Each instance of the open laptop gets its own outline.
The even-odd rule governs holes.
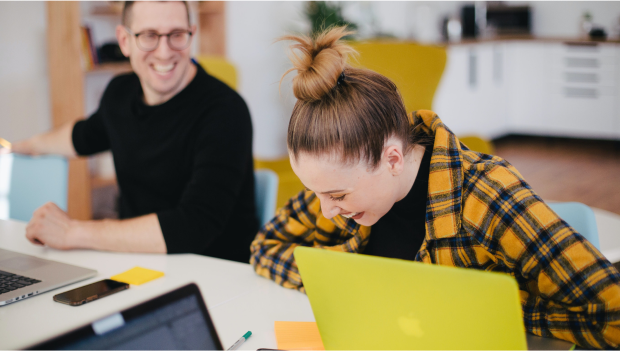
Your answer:
[[[199,289],[195,284],[189,284],[136,306],[114,314],[35,346],[34,349],[49,349],[106,350],[112,349],[123,350],[151,350],[155,349],[174,350],[184,349],[195,350],[223,350],[222,346]]]
[[[324,250],[298,246],[294,252],[295,257],[318,327],[325,349],[388,349],[527,349],[526,337],[519,297],[518,286],[513,278],[505,274],[424,264],[417,262]]]
[[[39,258],[7,250],[0,249],[0,306],[12,303],[21,300],[82,280],[95,276],[98,271],[53,261]]]

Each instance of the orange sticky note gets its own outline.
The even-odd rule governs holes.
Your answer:
[[[163,272],[152,270],[137,266],[129,270],[111,277],[110,279],[134,285],[140,285],[163,276],[165,276]]]
[[[289,350],[325,350],[316,322],[298,322],[276,321],[275,324],[275,332],[278,349]]]

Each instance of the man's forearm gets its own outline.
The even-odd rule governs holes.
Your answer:
[[[74,221],[71,227],[73,232],[71,236],[76,247],[98,250],[125,252],[158,253],[168,253],[161,228],[156,214],[151,214],[140,217],[122,220]]]
[[[73,145],[72,136],[73,126],[75,125],[75,121],[71,121],[53,130],[46,133],[36,135],[28,139],[13,143],[12,148],[12,152],[23,154],[32,155],[54,154],[64,156],[68,158],[78,156]]]

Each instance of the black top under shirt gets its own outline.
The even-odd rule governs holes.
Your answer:
[[[425,224],[428,193],[428,181],[430,169],[430,163],[432,152],[432,146],[427,146],[413,185],[406,197],[394,204],[387,214],[380,218],[378,222],[372,226],[369,241],[364,250],[363,254],[409,260],[414,260],[423,242],[426,232]]]
[[[79,155],[89,155],[108,150],[112,151],[120,193],[120,218],[130,218],[153,213],[157,214],[166,244],[168,253],[195,253],[248,263],[250,255],[249,247],[259,227],[255,212],[252,142],[252,126],[249,111],[243,99],[228,86],[205,72],[198,64],[197,75],[181,92],[160,105],[150,106],[143,103],[143,92],[139,79],[135,73],[115,77],[106,88],[97,111],[90,118],[75,123],[72,136],[74,147]]]

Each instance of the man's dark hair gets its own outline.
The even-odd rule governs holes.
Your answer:
[[[132,11],[131,11],[135,1],[125,1],[122,13],[122,25],[128,27],[130,26]],[[189,11],[190,13],[188,2],[186,1],[182,1],[182,2],[185,6],[187,15],[188,25],[189,27],[191,24]]]

